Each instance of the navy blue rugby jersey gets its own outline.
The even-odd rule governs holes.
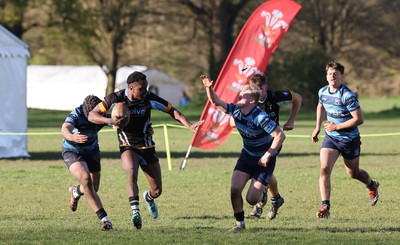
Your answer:
[[[129,99],[128,94],[128,90],[124,89],[110,94],[105,97],[105,99],[99,104],[103,113],[109,110],[114,103],[121,102],[128,106],[130,113],[130,119],[128,124],[125,128],[117,130],[120,146],[131,146],[142,149],[154,147],[154,143],[151,136],[147,134],[148,128],[151,118],[151,110],[159,110],[168,113],[172,107],[171,103],[161,98],[152,92],[148,92],[144,100]]]
[[[258,104],[269,116],[269,117],[279,125],[279,116],[280,106],[283,106],[292,103],[296,98],[293,91],[274,91],[274,92],[267,90],[267,95],[264,101],[258,103]]]
[[[65,120],[65,123],[70,123],[75,127],[71,133],[79,132],[83,135],[89,136],[87,142],[83,143],[78,143],[64,139],[62,143],[63,144],[63,148],[76,150],[81,153],[94,152],[99,150],[98,141],[98,132],[105,126],[103,125],[95,124],[88,121],[88,119],[84,116],[83,109],[82,105],[73,110],[67,117]]]
[[[358,101],[354,93],[346,86],[343,83],[336,92],[332,93],[329,90],[329,85],[326,86],[320,89],[318,95],[319,99],[319,103],[323,105],[325,110],[327,114],[327,120],[336,124],[344,122],[352,118],[351,112],[356,110],[360,108]],[[325,130],[325,133],[333,137],[343,137],[352,139],[359,136],[358,126],[342,130],[329,132]]]
[[[259,106],[254,107],[252,111],[245,116],[235,104],[229,103],[227,106],[227,113],[231,115],[234,119],[236,127],[242,137],[243,141],[243,148],[249,155],[257,157],[262,157],[272,144],[273,138],[270,134],[274,131],[277,125],[274,121],[269,118],[268,114],[263,111]]]

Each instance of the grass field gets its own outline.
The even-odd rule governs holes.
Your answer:
[[[362,148],[361,167],[381,182],[380,199],[376,206],[370,208],[368,194],[363,184],[348,177],[344,169],[342,159],[338,161],[333,172],[332,180],[331,219],[316,219],[315,214],[320,205],[318,181],[319,173],[319,144],[312,144],[309,136],[314,128],[313,112],[302,112],[295,131],[288,132],[282,153],[278,158],[275,173],[278,179],[280,192],[285,200],[277,218],[271,222],[263,218],[256,220],[246,219],[247,230],[237,235],[225,232],[235,224],[230,202],[229,189],[231,173],[241,147],[240,135],[234,134],[220,147],[207,151],[193,148],[184,172],[178,170],[193,135],[187,129],[169,128],[170,145],[172,160],[172,171],[168,171],[163,132],[161,128],[155,128],[155,139],[163,172],[163,195],[157,200],[160,216],[157,220],[151,220],[141,199],[143,226],[141,230],[136,230],[129,222],[131,214],[125,189],[126,177],[121,168],[114,131],[106,130],[100,133],[100,142],[102,150],[102,180],[99,194],[114,226],[113,232],[101,232],[97,218],[82,197],[77,213],[72,213],[68,207],[69,195],[67,191],[68,186],[76,182],[67,170],[60,156],[61,145],[60,126],[68,112],[50,112],[39,110],[29,110],[29,133],[49,133],[41,135],[28,135],[30,159],[0,159],[0,244],[397,244],[400,240],[400,195],[400,174],[399,125],[400,115],[398,106],[377,100],[375,104],[381,109],[367,109],[365,124],[360,127],[362,138]],[[155,113],[154,124],[174,122],[168,118]],[[183,109],[195,121],[201,110]],[[148,186],[144,176],[139,174],[139,186],[143,192]],[[252,207],[246,203],[245,211],[248,216]],[[398,99],[391,102],[398,103]],[[269,201],[266,208],[270,207]]]

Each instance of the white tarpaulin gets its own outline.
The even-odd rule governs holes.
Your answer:
[[[27,76],[27,104],[28,108],[48,109],[69,111],[80,105],[87,95],[93,94],[102,99],[104,98],[107,84],[107,77],[104,71],[98,66],[49,66],[29,65]],[[116,91],[126,88],[126,79],[132,72],[137,71],[143,72],[147,77],[149,84],[149,90],[170,102],[176,107],[179,103],[180,96],[184,88],[182,84],[162,71],[141,66],[126,66],[117,69],[116,86]]]
[[[27,150],[27,112],[26,89],[27,67],[27,60],[30,56],[27,45],[2,26],[0,25],[0,97],[2,101],[0,108],[0,158],[6,158],[29,157]]]
[[[92,94],[97,96],[101,99],[103,99],[105,94],[107,83],[107,77],[103,70],[98,66],[46,66],[28,65],[27,94],[27,99],[28,107],[31,108],[59,110],[65,110],[70,111],[82,104],[85,97]]]

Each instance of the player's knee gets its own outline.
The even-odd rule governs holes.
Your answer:
[[[246,196],[246,200],[250,205],[254,205],[258,203],[259,201],[259,197]]]
[[[157,188],[151,191],[151,194],[153,198],[158,198],[162,193],[162,189],[161,187],[157,187]]]
[[[329,176],[331,173],[331,169],[328,167],[321,167],[320,170],[320,175],[323,176]]]

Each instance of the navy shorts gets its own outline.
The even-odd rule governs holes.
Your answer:
[[[258,164],[260,157],[255,157],[250,155],[243,150],[242,151],[234,169],[243,172],[250,174],[252,178],[266,186],[269,184],[270,179],[273,174],[276,162],[276,156],[270,158],[266,168],[265,167],[258,165]]]
[[[67,165],[68,169],[69,169],[72,164],[79,161],[80,162],[84,161],[87,165],[90,172],[100,172],[101,170],[100,155],[99,151],[95,152],[85,153],[80,153],[74,150],[70,149],[63,149],[62,152],[62,156],[66,165]]]
[[[337,150],[342,154],[343,158],[350,160],[354,159],[360,156],[361,146],[361,142],[359,137],[353,139],[341,138],[335,138],[330,136],[326,134],[323,142],[321,148],[328,148]]]
[[[140,149],[130,146],[122,146],[121,148],[120,146],[120,151],[121,155],[124,151],[130,150],[138,154],[139,158],[139,164],[141,165],[145,165],[154,163],[159,162],[159,159],[157,155],[154,147],[150,148]]]

